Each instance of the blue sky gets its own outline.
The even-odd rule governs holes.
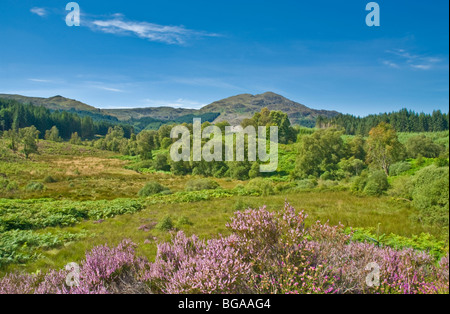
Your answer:
[[[397,110],[405,107],[418,111],[430,112],[434,109],[449,110],[449,5],[448,0],[421,1],[403,0],[377,1],[381,10],[381,27],[368,27],[365,22],[367,0],[323,1],[280,0],[276,1],[252,0],[107,1],[78,0],[82,13],[80,27],[68,27],[65,22],[67,0],[27,1],[2,0],[0,4],[0,92],[42,97],[61,95],[101,108],[168,106],[197,108],[223,98],[243,93],[256,94],[271,91],[316,109],[329,109],[360,115]]]

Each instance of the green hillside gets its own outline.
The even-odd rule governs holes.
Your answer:
[[[221,113],[214,122],[218,122],[227,121],[231,124],[239,124],[245,119],[250,118],[257,112],[266,107],[271,110],[278,110],[287,113],[292,123],[305,126],[311,127],[315,126],[316,117],[323,116],[329,118],[336,117],[339,113],[334,111],[318,110],[311,109],[303,105],[290,100],[280,95],[270,92],[258,95],[242,94],[214,102],[198,110],[166,107],[127,109],[110,109],[102,110],[102,112],[112,115],[123,121],[131,119],[139,119],[149,117],[164,121],[174,121],[183,116],[196,115],[202,115],[210,113]]]
[[[319,110],[311,109],[303,105],[290,100],[280,95],[270,92],[266,93],[257,95],[243,94],[232,97],[215,102],[201,109],[200,112],[220,112],[221,114],[215,122],[227,121],[233,124],[238,124],[247,118],[251,118],[256,112],[260,112],[262,108],[266,107],[272,111],[281,111],[288,114],[292,124],[295,124],[307,126],[315,126],[315,121],[318,116],[333,117],[338,115],[338,112],[333,111]]]
[[[0,94],[0,98],[18,101],[18,102],[23,103],[31,104],[35,106],[43,106],[48,109],[53,110],[71,110],[95,112],[99,112],[101,110],[76,100],[66,98],[58,95],[53,97],[47,98],[33,97],[29,97],[18,95]]]

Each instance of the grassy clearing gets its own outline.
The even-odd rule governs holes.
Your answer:
[[[0,190],[0,198],[28,199],[43,198],[81,200],[94,200],[124,198],[135,198],[140,189],[149,181],[156,181],[166,186],[173,192],[183,191],[187,180],[191,178],[190,176],[181,177],[162,172],[152,173],[139,173],[135,171],[126,169],[126,166],[135,162],[137,158],[119,158],[112,153],[98,150],[90,147],[72,145],[67,143],[59,143],[44,141],[39,142],[39,155],[32,155],[31,159],[27,160],[19,154],[12,154],[10,150],[6,149],[7,143],[0,139],[0,146],[5,152],[0,159],[0,174],[15,182],[18,188],[10,191]],[[43,182],[45,187],[42,191],[27,191],[26,187],[30,181]],[[233,189],[238,183],[223,179],[216,179],[222,188]],[[50,176],[56,181],[49,183],[44,180]]]
[[[346,226],[366,228],[379,228],[379,232],[383,234],[393,234],[409,237],[416,234],[429,233],[437,237],[441,237],[441,231],[434,228],[427,228],[412,220],[413,210],[405,203],[394,201],[387,197],[378,198],[364,197],[359,197],[348,192],[308,192],[300,194],[278,195],[264,197],[246,196],[236,196],[197,202],[168,204],[150,204],[142,211],[132,214],[126,214],[100,222],[85,221],[75,226],[64,228],[45,228],[45,232],[55,233],[62,230],[74,234],[84,233],[91,235],[83,240],[68,245],[43,252],[41,258],[24,266],[13,265],[2,270],[6,272],[19,269],[32,272],[56,267],[60,268],[70,262],[82,260],[85,252],[95,246],[107,243],[115,245],[125,238],[129,238],[139,244],[139,251],[151,259],[155,257],[157,244],[170,240],[174,231],[168,232],[158,230],[155,225],[169,215],[174,222],[184,217],[190,221],[192,225],[187,224],[178,227],[188,234],[195,234],[204,239],[221,234],[227,235],[226,224],[235,211],[248,207],[257,207],[261,204],[266,204],[269,210],[278,210],[284,206],[285,199],[295,207],[303,209],[309,214],[308,222],[313,224],[316,220],[329,221],[332,225],[342,223]]]

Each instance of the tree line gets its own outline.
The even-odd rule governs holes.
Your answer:
[[[297,161],[295,170],[292,174],[295,179],[320,178],[327,180],[338,180],[359,175],[367,168],[382,171],[386,176],[390,175],[391,166],[409,158],[448,158],[448,146],[436,144],[432,139],[422,134],[410,137],[405,144],[400,142],[397,132],[393,126],[385,122],[381,123],[370,130],[367,139],[361,136],[343,137],[345,130],[334,128],[321,129],[309,135],[301,136],[298,145]]]
[[[92,139],[96,135],[105,136],[110,128],[115,126],[118,122],[108,121],[95,121],[89,116],[81,116],[75,113],[64,111],[52,111],[47,108],[23,104],[13,100],[0,99],[0,129],[2,132],[10,130],[17,131],[29,127],[34,126],[39,133],[42,139],[48,130],[55,126],[59,131],[59,136],[65,140],[69,140],[75,132],[83,139]],[[126,125],[121,125],[125,136],[129,138],[134,131],[132,126]]]
[[[333,127],[345,129],[345,134],[352,135],[358,135],[367,136],[372,129],[383,122],[392,125],[397,132],[436,132],[449,130],[449,117],[448,113],[443,113],[439,110],[433,111],[433,114],[417,113],[408,109],[403,109],[397,112],[386,113],[375,115],[370,115],[366,117],[358,117],[348,114],[342,114],[332,118],[329,118],[321,116],[316,119],[316,128],[324,128]]]

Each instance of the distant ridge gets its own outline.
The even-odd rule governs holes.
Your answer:
[[[180,117],[187,115],[199,113],[199,110],[194,109],[190,109],[167,107],[150,107],[146,108],[141,108],[119,109],[102,109],[102,112],[116,117],[120,120],[124,121],[132,119],[138,119],[151,117],[152,118],[164,121],[170,121],[175,120]]]
[[[69,99],[59,95],[53,97],[47,98],[34,97],[30,97],[19,95],[0,94],[0,98],[6,99],[13,100],[23,103],[27,103],[36,106],[43,106],[48,109],[53,110],[68,110],[85,111],[98,113],[101,110],[76,100]]]
[[[202,115],[216,112],[218,116],[214,122],[228,121],[232,125],[238,124],[247,118],[251,118],[256,112],[260,112],[262,108],[266,107],[271,110],[277,110],[287,113],[292,123],[307,126],[314,126],[317,117],[322,116],[329,118],[335,117],[339,114],[337,111],[317,110],[309,108],[306,106],[288,99],[272,92],[265,92],[267,93],[257,95],[243,94],[231,97],[214,102],[200,109],[187,109],[167,107],[133,108],[135,109],[99,109],[76,100],[66,98],[60,95],[48,98],[30,97],[18,95],[0,94],[0,98],[8,99],[37,106],[41,106],[53,110],[61,110],[87,112],[104,115],[106,117],[114,117],[122,121],[137,120],[144,118],[151,118],[163,121],[174,121],[181,117],[192,115]]]
[[[238,124],[247,118],[251,118],[256,112],[260,112],[262,108],[266,107],[271,110],[278,110],[287,113],[290,119],[292,124],[296,124],[308,126],[314,126],[318,116],[323,116],[329,118],[337,116],[340,113],[336,111],[318,110],[311,109],[306,106],[290,100],[280,95],[270,92],[258,95],[242,94],[217,101],[198,110],[192,109],[185,109],[166,107],[127,109],[105,109],[101,111],[115,116],[121,120],[136,119],[146,117],[150,117],[161,120],[174,120],[182,116],[193,114],[220,113],[218,117],[214,122],[228,121],[232,125]]]

